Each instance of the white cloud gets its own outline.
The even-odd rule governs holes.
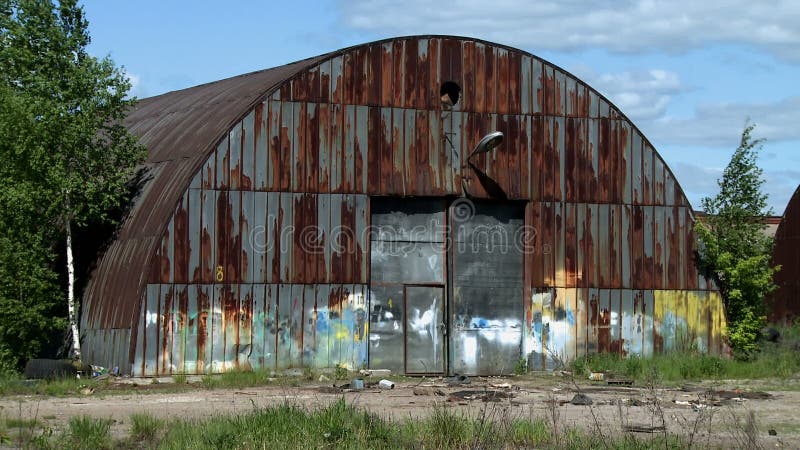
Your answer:
[[[692,117],[685,118],[665,117],[659,119],[637,123],[652,141],[661,143],[735,148],[745,122],[749,117],[757,126],[755,133],[756,137],[766,138],[770,143],[800,140],[800,96],[787,98],[774,102],[752,103],[725,103],[701,105],[697,107]]]
[[[655,49],[672,52],[682,51],[712,43],[728,43],[754,45],[784,59],[800,62],[800,3],[795,0],[781,0],[762,2],[749,0],[713,1],[677,0],[600,0],[591,2],[572,0],[496,1],[456,0],[435,3],[428,0],[409,0],[402,2],[386,0],[339,0],[339,8],[345,25],[360,30],[378,32],[383,35],[429,33],[479,36],[490,40],[538,50],[574,50],[592,47],[600,47],[619,52],[641,52]]]
[[[655,69],[644,71],[627,71],[619,73],[595,75],[589,70],[581,68],[579,77],[607,97],[630,118],[635,122],[663,117],[671,100],[671,96],[684,90],[677,74],[665,70]]]

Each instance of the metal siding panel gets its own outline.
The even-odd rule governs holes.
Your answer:
[[[370,166],[368,156],[370,150],[368,146],[368,107],[364,106],[357,106],[355,113],[355,139],[354,143],[355,163],[355,170],[354,191],[360,193],[368,193],[368,177]]]
[[[239,286],[239,305],[237,317],[238,332],[237,351],[237,358],[236,367],[240,370],[253,370],[256,361],[257,355],[253,355],[253,345],[254,341],[252,331],[254,318],[253,314],[254,308],[253,285],[247,284],[243,284]]]
[[[292,253],[292,270],[293,276],[291,276],[289,281],[293,283],[304,283],[309,282],[306,264],[306,249],[304,240],[306,212],[305,211],[305,198],[306,194],[300,193],[294,193],[292,202],[293,212],[291,216],[291,225],[294,231],[292,237],[290,250]]]
[[[654,353],[654,294],[652,290],[644,291],[642,303],[642,317],[641,321],[642,333],[642,357],[651,357]]]
[[[227,233],[222,237],[227,240],[227,251],[225,275],[226,279],[231,282],[240,282],[242,274],[241,258],[242,254],[241,213],[241,202],[242,192],[236,191],[230,191],[228,199],[229,202],[228,206],[230,213],[228,220],[225,227]]]
[[[255,185],[256,161],[256,135],[260,129],[260,124],[256,125],[255,117],[260,105],[255,105],[257,106],[246,115],[242,122],[242,134],[243,132],[241,155],[241,183],[240,185],[242,190],[253,190]]]
[[[381,108],[381,116],[379,137],[380,157],[380,183],[379,194],[387,194],[393,192],[393,183],[392,179],[393,169],[393,130],[392,109],[388,108]]]
[[[520,175],[520,163],[522,155],[522,147],[520,144],[520,116],[511,115],[506,117],[507,133],[507,138],[508,145],[505,149],[508,156],[508,175],[507,190],[509,197],[514,199],[523,198],[521,194],[522,191]]]
[[[392,53],[393,61],[390,69],[392,73],[393,99],[390,106],[401,107],[405,107],[405,94],[404,90],[405,86],[404,77],[405,75],[404,66],[405,68],[404,47],[405,40],[395,40],[393,43]]]
[[[342,81],[343,87],[343,92],[342,103],[348,105],[352,105],[355,101],[354,95],[356,80],[355,72],[356,68],[355,55],[355,49],[343,54],[343,68],[344,68]]]
[[[441,66],[442,62],[440,58],[441,52],[441,40],[437,38],[433,38],[428,41],[427,70],[427,95],[427,110],[436,111],[440,106],[440,97],[439,97],[441,81]]]
[[[174,216],[168,223],[167,228],[161,239],[161,247],[159,252],[160,260],[159,264],[160,270],[160,281],[163,283],[169,283],[173,282],[174,266]]]
[[[356,239],[355,254],[355,272],[354,281],[361,283],[369,283],[369,247],[368,236],[369,230],[368,226],[369,208],[369,198],[365,195],[357,195],[355,198],[355,226],[354,230]]]
[[[189,278],[189,273],[188,269],[189,263],[189,228],[188,224],[190,211],[188,210],[189,192],[185,191],[174,212],[173,217],[173,228],[172,232],[173,240],[173,280],[177,283],[186,283]]]
[[[218,144],[216,152],[216,161],[215,165],[216,171],[216,189],[227,189],[230,184],[230,166],[229,143],[229,135],[226,135],[220,143]]]
[[[610,267],[610,282],[612,287],[617,289],[623,287],[622,277],[623,273],[622,261],[625,256],[622,250],[623,231],[622,226],[622,206],[617,204],[609,205],[609,226],[608,230],[609,256],[608,264]]]
[[[188,281],[193,282],[200,282],[202,278],[201,262],[202,258],[201,253],[201,236],[202,226],[201,191],[198,189],[189,189],[188,208],[189,208],[188,225]]]
[[[598,267],[599,276],[598,283],[598,287],[608,288],[613,287],[612,279],[613,267],[610,263],[611,261],[611,249],[612,229],[610,225],[610,205],[603,204],[598,207],[598,227],[595,236],[597,244],[597,258],[594,262]]]
[[[344,110],[342,106],[337,104],[331,104],[330,128],[331,136],[330,141],[331,145],[330,158],[331,163],[330,170],[330,188],[331,192],[342,192],[344,184],[343,177],[344,176],[343,169],[345,162],[343,144]]]
[[[566,175],[565,171],[566,167],[565,138],[565,119],[562,117],[556,117],[553,122],[553,129],[552,133],[554,157],[553,156],[554,167],[553,171],[554,179],[554,192],[553,196],[556,201],[564,201],[566,191],[565,180]]]
[[[629,205],[622,205],[620,213],[621,228],[620,232],[621,242],[621,251],[620,255],[622,275],[621,286],[625,288],[632,288],[632,272],[633,256],[632,249],[637,243],[633,241],[632,224],[632,207]]]
[[[495,47],[491,45],[483,46],[484,57],[483,61],[485,70],[485,98],[484,111],[488,113],[497,112],[499,108],[498,105],[498,87],[499,81],[497,56]],[[480,51],[481,46],[477,46],[475,51]]]
[[[307,192],[319,192],[318,180],[319,162],[319,127],[318,108],[317,104],[309,103],[306,108],[306,118],[305,137],[304,141],[305,147],[305,176],[306,178],[305,185]]]
[[[588,290],[584,288],[577,288],[575,296],[576,300],[575,328],[576,342],[576,356],[581,357],[587,354],[588,336],[588,322],[589,318],[588,314],[589,310],[588,299]]]
[[[418,168],[415,147],[416,119],[414,110],[406,109],[404,116],[404,127],[402,132],[404,136],[403,141],[404,143],[402,148],[403,156],[402,174],[404,182],[404,187],[403,194],[408,195],[412,195],[417,194],[418,190],[417,182],[417,172]]]
[[[643,142],[642,155],[642,175],[643,195],[642,202],[646,205],[652,205],[654,196],[653,191],[654,188],[653,183],[653,149],[647,144]]]
[[[565,80],[566,76],[564,72],[556,69],[554,72],[555,79],[554,80],[554,96],[553,103],[555,108],[554,113],[559,116],[563,116],[566,106]]]
[[[307,283],[318,283],[319,278],[317,274],[318,259],[322,259],[320,255],[322,251],[318,242],[319,227],[317,222],[318,214],[318,201],[319,195],[313,194],[306,194],[303,203],[303,213],[304,217],[302,235],[301,237],[304,249],[305,267]]]
[[[212,152],[210,156],[207,159],[201,171],[202,173],[201,188],[206,189],[214,189],[216,185],[216,152]]]
[[[509,52],[504,49],[495,47],[495,52],[497,64],[497,112],[501,114],[507,114],[509,111],[509,56]]]
[[[623,290],[622,294],[621,317],[621,335],[623,356],[641,356],[641,340],[637,341],[637,314],[635,304],[641,303],[642,291]]]
[[[554,253],[553,257],[555,266],[554,273],[554,286],[561,287],[566,286],[567,279],[566,275],[565,258],[566,249],[565,248],[565,209],[563,203],[553,203],[554,214],[553,245]]]
[[[242,161],[242,141],[243,137],[242,126],[242,122],[238,122],[231,131],[229,137],[229,158],[230,174],[228,187],[233,190],[238,190],[241,185]]]
[[[316,312],[314,325],[315,343],[316,344],[313,363],[313,367],[322,368],[332,367],[329,361],[329,335],[331,331],[330,324],[330,312],[328,307],[329,285],[325,284],[320,284],[316,286],[315,310]]]
[[[356,135],[355,110],[355,106],[351,105],[345,106],[344,129],[345,140],[344,145],[343,182],[343,192],[351,193],[355,191],[356,173],[355,136]]]
[[[405,163],[405,159],[404,155],[405,149],[404,141],[405,131],[404,123],[405,113],[403,109],[392,109],[392,163],[390,166],[392,173],[392,186],[389,193],[402,195],[405,191],[405,187],[404,183],[406,178],[404,173]]]
[[[316,291],[315,285],[305,285],[302,305],[303,315],[301,326],[303,335],[302,338],[302,353],[301,358],[303,367],[312,368],[316,359],[316,353],[318,349],[316,329],[317,320]]]
[[[255,251],[254,238],[254,233],[256,232],[255,201],[255,193],[251,191],[242,191],[241,196],[240,233],[241,249],[240,253],[241,257],[240,262],[240,281],[244,283],[251,283],[254,279],[254,271],[258,255]]]
[[[328,269],[327,278],[330,283],[338,283],[342,281],[343,266],[342,247],[342,203],[343,199],[341,194],[331,194],[329,203],[330,225],[329,245],[325,248],[330,250],[330,261],[327,265]]]
[[[186,321],[186,334],[185,341],[184,364],[183,371],[188,374],[193,374],[202,373],[202,367],[198,367],[198,325],[199,321],[198,298],[198,286],[194,284],[189,284],[187,288]]]
[[[138,323],[136,327],[136,338],[135,351],[133,359],[133,364],[131,368],[131,375],[137,377],[144,376],[145,350],[145,330],[148,317],[147,312],[147,295],[146,292],[143,299],[140,303],[140,309]]]
[[[555,278],[554,269],[555,271],[555,255],[556,251],[555,247],[557,243],[555,241],[555,207],[553,203],[542,203],[540,228],[542,235],[543,246],[542,259],[542,270],[543,280],[542,287],[550,287],[554,286]]]
[[[402,69],[404,77],[404,96],[403,100],[405,108],[419,108],[416,97],[417,91],[417,65],[419,56],[418,53],[418,39],[408,39],[404,40],[403,59],[403,64]]]
[[[326,193],[330,192],[331,178],[330,180],[331,168],[331,141],[330,137],[331,129],[331,122],[330,105],[322,103],[318,107],[317,113],[319,126],[318,129],[318,141],[319,143],[317,152],[318,158],[318,192]]]
[[[599,181],[599,201],[603,203],[614,202],[614,184],[616,176],[612,151],[612,146],[610,142],[610,123],[608,119],[600,119],[598,125],[598,141],[597,152],[599,156],[599,165],[598,169]]]
[[[610,333],[610,352],[622,355],[623,353],[623,342],[621,339],[621,311],[622,291],[618,289],[613,289],[609,291],[610,295],[610,319],[609,323]]]
[[[644,174],[642,170],[642,135],[634,130],[631,137],[631,178],[633,195],[632,196],[632,200],[633,204],[644,204]]]
[[[221,365],[221,370],[225,371],[238,368],[239,340],[239,291],[240,285],[224,285],[221,290],[222,323],[221,324],[224,331],[224,339],[223,343],[224,347],[223,355],[224,361]]]
[[[306,161],[306,144],[305,139],[306,135],[307,103],[295,103],[293,106],[293,115],[291,131],[291,189],[295,192],[303,192],[307,190],[305,169]]]
[[[172,360],[171,356],[173,333],[173,303],[174,299],[173,286],[168,284],[162,284],[160,290],[160,297],[158,326],[159,330],[158,337],[157,374],[162,375],[172,374]]]
[[[278,370],[292,367],[292,347],[293,343],[291,326],[292,316],[292,285],[288,284],[281,284],[278,289],[277,317],[278,325],[277,330],[278,332],[276,354],[277,352],[277,360],[276,367]]]
[[[601,322],[599,304],[599,290],[595,288],[589,288],[585,290],[587,296],[588,312],[587,341],[587,353],[592,354],[600,352],[599,341],[599,327]]]
[[[366,102],[364,103],[371,105],[379,105],[381,101],[381,81],[380,83],[382,72],[381,64],[382,56],[381,47],[377,45],[370,45],[368,49],[366,57],[367,71],[367,80],[366,78],[368,92]]]
[[[366,136],[366,141],[367,163],[365,167],[366,174],[365,178],[366,188],[365,193],[372,195],[378,195],[381,191],[381,169],[382,157],[381,134],[381,109],[377,107],[367,107],[367,121],[363,126],[365,127],[364,132]]]
[[[341,289],[340,312],[340,326],[337,331],[336,335],[340,349],[340,354],[339,358],[340,363],[350,370],[355,370],[354,364],[352,329],[353,318],[351,305],[353,288],[352,284],[344,284]]]
[[[206,373],[210,372],[213,360],[214,314],[214,289],[209,285],[195,285],[197,288],[197,309],[198,313],[197,330],[197,373]]]
[[[331,59],[331,70],[330,93],[330,103],[341,104],[344,100],[344,83],[343,76],[344,78],[343,56],[337,56]]]
[[[394,106],[393,81],[393,45],[390,41],[380,46],[381,71],[380,76],[381,96],[380,105]]]
[[[526,345],[525,351],[528,358],[528,367],[534,370],[545,370],[544,330],[543,317],[543,309],[544,299],[549,293],[541,288],[533,289],[531,300],[531,308],[532,324],[530,332],[530,337]]]
[[[290,367],[303,367],[303,361],[302,355],[303,351],[303,308],[304,286],[295,284],[291,290],[291,305],[290,320],[291,336],[290,359]]]
[[[267,284],[265,288],[266,330],[264,336],[264,367],[274,370],[277,369],[279,325],[278,312],[278,296],[279,286],[275,284]]]
[[[330,195],[324,194],[317,197],[317,203],[318,247],[322,253],[317,258],[317,279],[321,282],[329,282],[331,274],[331,252],[333,243],[331,239],[330,212]]]
[[[251,285],[252,305],[251,340],[250,344],[249,361],[252,368],[256,370],[263,370],[267,368],[265,365],[266,359],[265,349],[266,337],[268,333],[267,324],[267,305],[265,301],[265,294],[266,286],[263,284],[255,284]]]
[[[269,101],[264,104],[269,106],[267,124],[269,128],[267,153],[267,190],[279,190],[281,187],[281,172],[282,174],[281,159],[282,150],[281,141],[281,126],[282,122],[281,117],[282,103],[275,101]]]
[[[321,103],[329,103],[331,96],[331,61],[327,60],[320,63],[319,68],[319,97],[318,101]]]
[[[564,227],[565,251],[564,256],[565,278],[565,282],[564,286],[569,287],[573,287],[578,286],[578,270],[577,261],[578,252],[577,248],[578,244],[577,237],[577,205],[569,203],[564,204]]]
[[[588,196],[581,200],[589,202],[601,202],[603,199],[602,193],[600,160],[599,149],[599,123],[598,119],[588,120],[586,153],[585,170],[584,175],[586,178],[587,187],[586,192]]]
[[[665,208],[657,205],[654,209],[654,242],[655,246],[654,251],[654,283],[653,287],[657,289],[662,289],[668,287],[668,274],[665,269],[668,267],[667,252],[668,240],[669,236],[666,233],[666,227]]]
[[[435,111],[432,111],[427,114],[428,119],[427,130],[427,158],[432,174],[432,191],[440,194],[452,191],[452,179],[454,168],[448,161],[449,152],[445,153],[449,148],[443,140],[441,133],[443,128],[441,114]]]
[[[423,110],[417,110],[414,115],[415,125],[415,136],[413,144],[416,162],[416,171],[412,174],[414,182],[413,185],[415,193],[431,195],[438,192],[436,188],[439,183],[436,182],[437,174],[433,169],[432,162],[429,158],[429,150],[428,146],[429,142],[430,134],[428,130],[429,126],[428,112]],[[438,167],[438,159],[436,159],[436,164]],[[438,112],[433,114],[438,116]]]
[[[276,251],[276,259],[279,264],[279,280],[283,283],[291,283],[294,278],[293,267],[293,254],[292,245],[294,238],[293,217],[293,193],[279,193],[280,199],[278,217],[278,221],[276,225],[276,231],[280,230],[278,236],[280,243],[279,251]]]
[[[643,207],[644,218],[643,227],[643,242],[644,246],[643,255],[644,283],[646,288],[650,289],[656,286],[655,279],[655,247],[654,224],[654,211],[653,207]]]
[[[280,170],[277,172],[279,176],[279,182],[276,190],[287,191],[292,185],[295,168],[293,162],[293,145],[294,141],[292,137],[294,133],[294,121],[295,115],[294,110],[295,104],[288,102],[281,102],[280,129],[280,150],[279,154],[280,162]]]
[[[598,299],[598,319],[596,331],[597,333],[597,345],[599,353],[607,353],[611,352],[611,330],[610,326],[611,316],[611,300],[610,291],[607,289],[600,289]]]
[[[144,359],[143,374],[146,376],[152,376],[158,374],[158,344],[159,322],[160,313],[159,309],[160,299],[160,284],[148,284],[146,290],[146,305],[144,327],[144,339],[143,343],[144,353]]]
[[[280,199],[280,193],[274,192],[268,192],[267,197],[266,238],[265,236],[266,253],[265,270],[267,283],[276,283],[280,282],[281,276],[281,263],[282,235],[283,231],[282,224],[282,215]]]
[[[249,221],[251,228],[248,234],[242,233],[245,237],[248,248],[252,251],[251,255],[252,267],[250,280],[254,283],[266,283],[270,278],[270,264],[272,262],[267,260],[267,255],[268,247],[271,243],[270,236],[267,231],[268,195],[266,192],[255,192],[252,196],[252,217]],[[245,205],[244,196],[243,198],[243,206]]]
[[[174,287],[174,293],[175,301],[173,302],[172,323],[172,332],[173,336],[171,352],[172,359],[171,364],[171,369],[172,373],[185,373],[185,364],[186,342],[188,332],[187,323],[188,297],[187,286],[184,284],[176,284]]]
[[[617,151],[619,156],[618,164],[618,171],[620,176],[624,176],[624,181],[621,181],[622,185],[622,193],[621,202],[625,204],[631,204],[633,198],[632,185],[633,187],[632,157],[631,134],[631,127],[629,123],[625,121],[617,121],[616,136]]]
[[[355,252],[355,243],[356,236],[354,235],[355,221],[355,211],[354,196],[347,194],[342,196],[341,211],[341,230],[340,234],[341,238],[342,252],[341,258],[342,266],[342,280],[346,282],[352,282],[354,278]]]
[[[666,201],[665,194],[665,169],[664,164],[660,157],[654,153],[653,158],[653,168],[654,174],[653,178],[654,192],[654,196],[653,203],[657,205],[664,205]]]
[[[645,278],[644,242],[644,215],[643,206],[632,206],[631,213],[631,237],[630,242],[631,248],[632,280],[632,287],[639,289],[646,288],[647,286]]]
[[[329,366],[340,367],[344,361],[342,358],[342,341],[344,333],[342,329],[342,322],[341,318],[342,308],[342,285],[338,284],[329,285],[328,297],[327,301],[329,316],[329,335],[328,339],[329,347]]]

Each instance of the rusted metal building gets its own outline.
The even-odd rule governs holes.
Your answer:
[[[774,276],[774,281],[778,288],[773,294],[769,303],[770,311],[770,323],[791,324],[800,316],[800,186],[798,186],[784,213],[783,218],[776,233],[772,261],[772,265],[781,265],[781,270]]]
[[[718,291],[696,270],[692,210],[675,177],[646,138],[614,105],[573,75],[524,51],[475,39],[441,36],[421,36],[391,39],[353,47],[290,64],[142,100],[125,122],[149,149],[148,177],[117,237],[98,264],[85,292],[82,318],[85,359],[137,375],[218,372],[237,368],[360,367],[388,368],[406,374],[438,373],[507,374],[522,362],[533,369],[548,368],[589,351],[645,355],[689,347],[716,352],[722,347],[725,319]],[[477,145],[495,130],[505,135],[499,147]]]

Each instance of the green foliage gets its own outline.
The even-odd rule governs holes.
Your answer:
[[[159,436],[165,425],[164,421],[149,414],[133,414],[130,416],[131,424],[131,438],[139,442],[154,442]]]
[[[38,354],[52,330],[65,328],[63,300],[59,299],[59,276],[54,264],[67,224],[83,225],[109,219],[108,212],[119,205],[135,166],[144,158],[144,151],[122,125],[123,116],[134,100],[126,96],[130,85],[124,73],[108,58],[98,59],[85,52],[90,40],[87,21],[76,0],[0,0],[0,161],[0,227],[3,231],[0,241],[0,371],[18,369],[22,361]]]
[[[695,229],[701,244],[699,254],[701,263],[717,282],[726,308],[731,346],[739,357],[750,357],[756,349],[759,331],[766,322],[764,302],[767,295],[775,289],[772,278],[776,269],[769,266],[773,240],[764,233],[764,218],[772,213],[767,206],[767,196],[761,189],[764,183],[763,172],[756,163],[763,140],[751,137],[755,125],[748,122],[743,131],[740,143],[718,183],[720,190],[716,196],[702,199],[702,206],[708,217],[696,223]]]

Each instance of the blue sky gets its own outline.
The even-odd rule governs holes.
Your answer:
[[[610,98],[644,132],[671,167],[696,209],[702,197],[716,193],[716,180],[732,155],[747,117],[757,124],[756,136],[766,138],[760,160],[774,213],[781,214],[800,180],[800,1],[750,1],[554,0],[520,1],[495,0],[407,1],[372,0],[274,1],[90,1],[84,2],[93,41],[89,51],[98,56],[110,55],[132,78],[135,96],[145,97],[295,61],[344,47],[387,37],[415,34],[448,34],[480,38],[524,49],[568,70]]]

